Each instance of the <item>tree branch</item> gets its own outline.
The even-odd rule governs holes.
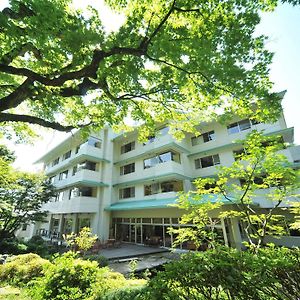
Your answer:
[[[65,126],[58,123],[45,120],[34,116],[24,115],[5,113],[0,113],[0,123],[5,122],[21,122],[25,123],[41,125],[41,126],[54,129],[59,131],[68,132],[76,128],[73,126]],[[77,127],[85,127],[92,124],[88,123],[90,124],[86,124],[80,125]]]

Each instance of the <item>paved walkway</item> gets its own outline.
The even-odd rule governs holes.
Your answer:
[[[99,251],[99,255],[102,255],[111,260],[123,259],[135,257],[157,253],[169,252],[169,250],[164,248],[154,247],[145,246],[132,244],[128,244],[122,243],[120,248],[110,248],[102,249]]]

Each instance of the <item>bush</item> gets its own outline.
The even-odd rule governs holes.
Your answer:
[[[212,250],[202,253],[196,253],[185,255],[179,260],[166,265],[164,272],[159,272],[157,276],[151,280],[147,288],[147,299],[168,299],[172,300],[181,299],[217,299],[221,300],[238,299],[242,300],[246,299],[265,300],[284,300],[297,299],[300,294],[300,287],[298,283],[300,279],[300,255],[299,250],[281,249],[263,249],[256,255],[249,252],[239,252],[235,250],[227,248]]]
[[[128,287],[120,289],[115,290],[105,295],[102,299],[105,300],[146,300],[147,298],[146,294],[144,292],[146,291],[145,286],[138,286],[136,287]]]
[[[97,263],[78,259],[74,253],[69,252],[60,256],[53,260],[53,264],[46,269],[44,277],[37,279],[32,286],[30,291],[31,295],[34,299],[53,300],[86,299],[91,296],[92,288],[96,281],[98,270]]]
[[[46,265],[48,267],[52,264],[36,254],[30,253],[28,254],[24,254],[16,256],[9,258],[5,264],[0,266],[0,281],[5,281],[12,284],[25,284],[35,278],[43,275],[43,269]]]
[[[27,251],[30,252],[35,253],[39,255],[44,257],[48,255],[49,253],[47,244],[41,236],[34,236],[26,243],[27,245]]]
[[[98,263],[99,267],[104,267],[108,265],[108,259],[106,257],[99,255],[85,255],[83,258],[90,261],[96,261]]]
[[[18,238],[8,238],[0,241],[0,246],[1,254],[11,254],[15,255],[27,253],[28,252],[27,248],[28,248],[26,243],[17,239]]]

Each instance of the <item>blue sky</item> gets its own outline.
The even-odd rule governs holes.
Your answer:
[[[300,144],[300,7],[294,7],[290,5],[280,5],[275,12],[264,14],[260,25],[258,29],[258,33],[263,33],[269,36],[269,42],[266,44],[268,49],[275,53],[274,56],[270,71],[271,80],[275,83],[274,88],[275,91],[288,90],[283,101],[283,106],[286,120],[289,127],[295,127],[295,143]]]
[[[284,90],[288,90],[282,103],[288,127],[295,127],[295,143],[300,145],[300,51],[300,7],[295,7],[285,4],[278,7],[275,12],[269,13],[264,13],[262,17],[262,21],[257,31],[260,34],[264,34],[269,36],[269,40],[267,44],[267,48],[275,53],[270,70],[270,74],[271,80],[275,83],[274,90],[278,92]],[[16,166],[26,170],[31,170],[35,169],[32,165],[33,161],[60,142],[65,135],[60,133],[52,132],[45,134],[45,139],[36,142],[34,146],[22,145],[10,145],[16,152],[17,157]],[[117,26],[121,21],[111,17],[107,11],[102,9],[102,12],[105,17],[104,23],[109,27],[113,24]],[[84,4],[89,3],[97,3],[97,7],[101,6],[102,1],[96,1],[89,0],[83,1],[79,0],[75,0],[75,5],[79,7]],[[8,4],[7,0],[0,0],[0,10]]]

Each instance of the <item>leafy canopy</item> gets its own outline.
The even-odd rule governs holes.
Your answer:
[[[169,0],[147,1],[127,0],[121,1],[107,0],[106,4],[114,11],[122,14],[126,18],[124,23],[116,32],[110,32],[103,27],[98,11],[90,7],[82,11],[73,9],[72,0],[10,0],[10,6],[0,12],[0,123],[7,128],[12,126],[19,135],[26,130],[28,124],[36,124],[64,131],[89,125],[90,129],[99,129],[105,124],[128,129],[123,118],[128,117],[142,124],[141,133],[146,135],[153,131],[154,123],[175,120],[171,128],[175,134],[181,130],[192,131],[193,125],[205,120],[218,118],[218,111],[229,117],[238,110],[241,117],[245,115],[264,121],[274,120],[280,109],[279,96],[271,93],[272,84],[268,76],[272,55],[264,47],[266,36],[254,36],[255,27],[260,21],[259,12],[274,9],[280,1],[260,0],[197,1]],[[257,103],[257,111],[252,110],[251,102]],[[283,1],[296,5],[300,1]],[[2,129],[2,134],[8,132]]]

